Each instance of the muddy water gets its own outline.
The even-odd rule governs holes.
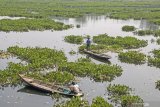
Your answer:
[[[73,18],[68,19],[60,18],[56,18],[57,21],[63,22],[67,24],[80,25],[80,29],[75,27],[71,29],[62,31],[45,31],[41,32],[37,31],[33,31],[21,33],[11,32],[10,33],[0,32],[0,50],[6,50],[10,46],[17,45],[21,47],[29,47],[27,46],[33,47],[37,46],[42,47],[46,47],[53,48],[64,51],[69,61],[74,61],[81,57],[87,57],[84,55],[79,54],[77,50],[78,50],[79,45],[75,45],[63,42],[66,35],[90,35],[92,36],[100,34],[106,33],[111,36],[134,36],[140,39],[148,40],[149,45],[144,48],[136,49],[148,55],[150,54],[149,52],[154,49],[158,49],[159,47],[154,41],[152,44],[151,39],[157,40],[152,35],[143,37],[139,37],[130,32],[125,32],[121,31],[122,26],[127,25],[132,25],[139,29],[158,29],[158,26],[151,24],[144,20],[120,20],[110,19],[104,16],[86,16],[84,17],[75,19]],[[114,53],[107,53],[112,56],[111,63],[120,65],[123,69],[123,72],[121,76],[116,78],[110,83],[115,83],[124,84],[134,89],[134,94],[141,96],[144,100],[146,106],[155,107],[159,107],[160,103],[160,92],[155,87],[155,83],[160,77],[160,70],[154,67],[150,67],[146,64],[141,65],[137,65],[122,63],[117,59],[118,54]],[[29,107],[27,106],[33,107],[37,106],[38,107],[52,107],[56,102],[56,100],[51,98],[48,94],[39,92],[32,89],[24,88],[24,86],[18,86],[14,87],[6,87],[2,90],[0,90],[0,105],[3,107]],[[88,100],[90,103],[93,98],[97,96],[101,96],[107,99],[107,93],[106,88],[109,82],[96,82],[86,77],[84,78],[79,78],[80,81],[79,84],[85,94],[83,98]],[[11,60],[0,60],[0,69],[4,69]],[[68,51],[75,50],[77,53],[76,55],[69,55]],[[92,59],[95,63],[102,63],[98,61],[93,59]],[[60,100],[66,99],[65,97]],[[15,61],[17,59],[12,59]]]

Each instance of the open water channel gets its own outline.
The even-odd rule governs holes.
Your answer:
[[[106,33],[110,36],[132,36],[136,37],[140,39],[148,40],[148,46],[141,48],[137,49],[147,55],[150,55],[150,51],[154,49],[158,49],[160,46],[155,43],[157,42],[151,42],[152,39],[156,40],[156,38],[151,35],[149,36],[140,37],[135,35],[131,32],[124,32],[120,29],[125,25],[130,25],[134,26],[139,29],[159,29],[159,27],[144,20],[117,20],[108,18],[104,16],[85,16],[80,18],[71,18],[67,19],[61,18],[56,18],[56,21],[60,21],[67,24],[80,25],[80,29],[75,27],[68,30],[60,31],[33,31],[20,33],[18,32],[11,32],[7,33],[3,32],[0,32],[0,50],[6,50],[8,47],[17,45],[21,47],[43,47],[54,48],[58,50],[63,50],[65,53],[69,61],[74,61],[81,57],[86,57],[85,55],[81,55],[78,51],[78,45],[71,44],[64,42],[64,37],[68,35],[89,35],[93,36]],[[159,107],[160,103],[160,91],[155,88],[155,82],[160,79],[160,69],[153,67],[148,66],[147,63],[142,65],[136,65],[132,64],[122,63],[118,60],[118,54],[109,52],[108,54],[112,56],[112,59],[110,59],[111,64],[116,64],[122,67],[123,71],[121,76],[116,78],[110,82],[95,82],[88,77],[80,78],[78,83],[85,94],[83,98],[87,100],[91,103],[92,99],[97,96],[101,96],[107,99],[107,94],[106,87],[110,84],[123,84],[128,86],[134,89],[133,93],[140,96],[145,102],[145,106],[152,107]],[[17,86],[10,86],[0,89],[0,107],[52,107],[58,100],[53,98],[47,93],[43,93],[30,88],[27,88],[23,85],[19,85]],[[5,69],[8,62],[13,62],[18,63],[22,61],[14,57],[7,59],[0,59],[0,69]],[[72,49],[78,53],[74,55],[70,55],[69,53]],[[104,63],[93,59],[91,60],[98,64],[101,63]],[[18,19],[16,18],[4,17],[0,17],[0,19],[8,18],[13,19]],[[59,100],[65,100],[70,98],[62,98]]]

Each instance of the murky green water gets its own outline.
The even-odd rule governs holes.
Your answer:
[[[75,18],[65,19],[61,18],[57,18],[57,21],[63,22],[67,24],[71,24],[76,25],[78,24],[82,27],[78,28],[75,27],[71,29],[63,31],[45,31],[41,32],[37,31],[23,32],[25,33],[9,32],[11,33],[0,32],[0,50],[6,50],[10,46],[18,45],[19,46],[26,47],[30,46],[31,47],[39,46],[40,47],[45,47],[54,48],[59,50],[63,50],[68,58],[69,61],[74,61],[81,57],[87,57],[84,55],[79,54],[78,49],[79,45],[75,45],[67,43],[63,40],[66,35],[90,35],[92,36],[100,34],[106,33],[111,36],[134,36],[140,39],[148,40],[148,46],[143,48],[137,49],[140,51],[148,55],[150,54],[149,52],[154,49],[158,49],[160,47],[155,42],[151,44],[151,39],[157,40],[152,36],[139,37],[135,35],[131,32],[125,32],[121,31],[121,27],[125,25],[132,25],[139,29],[158,29],[158,26],[151,24],[144,20],[120,20],[110,19],[104,16],[85,16],[85,17],[74,19]],[[116,53],[111,53],[107,53],[113,57],[110,60],[111,63],[120,65],[123,69],[123,72],[121,76],[116,78],[110,83],[115,83],[124,84],[134,89],[134,93],[144,99],[146,107],[148,105],[150,107],[159,107],[160,103],[160,91],[155,88],[155,81],[160,80],[160,69],[154,67],[150,67],[146,64],[141,65],[137,65],[122,63],[116,58],[118,58]],[[23,86],[10,87],[6,87],[0,90],[0,107],[52,107],[57,101],[53,99],[46,93],[41,93],[41,92],[26,88],[22,85]],[[84,78],[79,78],[80,81],[79,84],[85,94],[83,98],[88,100],[90,102],[94,97],[98,96],[102,96],[107,98],[107,93],[106,88],[109,82],[105,82],[101,83],[99,82],[95,82],[86,77]],[[16,62],[21,62],[15,58],[10,58],[9,60],[5,59],[0,59],[0,69],[5,69],[9,61]],[[77,55],[71,55],[67,53],[73,50],[77,52]],[[103,63],[93,59],[91,59],[97,63]],[[65,97],[60,100],[66,99]],[[0,19],[4,19],[1,16]]]

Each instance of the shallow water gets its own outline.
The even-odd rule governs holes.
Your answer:
[[[142,48],[136,49],[148,55],[150,54],[149,52],[154,49],[158,49],[159,47],[155,42],[151,44],[151,39],[157,40],[152,35],[150,36],[140,37],[135,35],[131,32],[124,32],[121,30],[122,26],[127,25],[132,25],[139,29],[158,29],[159,27],[155,25],[151,24],[144,20],[120,20],[110,19],[104,16],[86,16],[84,17],[75,19],[75,18],[66,19],[60,18],[56,18],[57,21],[63,22],[67,24],[80,25],[80,29],[75,27],[71,29],[62,31],[42,31],[44,32],[37,31],[23,32],[25,33],[9,32],[11,33],[0,32],[0,49],[5,51],[8,47],[16,45],[24,47],[37,47],[35,46],[53,48],[64,51],[69,61],[74,61],[81,57],[87,57],[78,53],[78,49],[79,45],[71,44],[64,42],[64,37],[68,35],[90,35],[92,36],[100,34],[106,33],[111,36],[134,36],[140,39],[148,40],[149,46]],[[108,54],[112,56],[110,60],[111,63],[120,65],[123,69],[123,72],[121,76],[116,78],[110,83],[115,83],[124,84],[134,89],[134,93],[142,97],[145,102],[146,106],[150,104],[150,107],[159,107],[160,103],[160,91],[155,88],[155,83],[160,77],[160,69],[154,67],[150,67],[146,64],[141,65],[137,65],[122,63],[118,60],[117,54],[109,52]],[[11,87],[7,87],[0,91],[0,104],[3,107],[26,107],[28,106],[33,107],[37,106],[38,107],[51,107],[55,104],[56,100],[52,99],[48,94],[39,92],[33,90],[25,91],[29,89],[25,89],[22,91],[17,92],[25,87],[23,86]],[[79,84],[85,94],[83,98],[88,100],[91,104],[92,99],[97,96],[101,96],[107,99],[107,93],[106,88],[110,82],[95,82],[87,77],[78,79],[80,80]],[[4,69],[11,60],[5,60],[0,60],[0,69]],[[74,56],[67,53],[73,50],[77,52]],[[91,59],[98,64],[103,63],[93,59]]]

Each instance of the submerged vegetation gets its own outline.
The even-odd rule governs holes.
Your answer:
[[[64,40],[67,42],[75,44],[82,44],[83,40],[83,37],[81,36],[69,35],[70,36],[66,36]]]
[[[137,51],[130,51],[126,52],[120,52],[118,56],[118,57],[121,62],[130,63],[137,64],[141,64],[145,63],[146,59],[146,55]]]
[[[71,28],[71,25],[64,25],[63,23],[59,22],[55,22],[54,20],[46,19],[20,19],[14,20],[6,19],[2,19],[4,20],[0,20],[0,31],[4,31],[7,32],[11,31],[22,32],[26,32],[30,30],[37,30],[41,31],[46,30],[60,30],[67,29]]]
[[[134,26],[130,26],[126,25],[122,27],[122,31],[131,32],[129,31],[134,31],[136,28]]]
[[[105,100],[104,98],[97,96],[99,97],[97,97],[92,100],[92,104],[90,106],[89,103],[87,102],[88,101],[82,100],[78,97],[73,97],[71,100],[61,104],[56,105],[53,107],[114,107],[106,101]]]
[[[147,41],[136,39],[138,38],[128,36],[124,37],[116,36],[118,37],[111,37],[106,34],[101,34],[97,36],[95,36],[93,37],[93,41],[98,44],[113,46],[113,45],[117,45],[125,49],[134,49],[147,46],[148,42],[147,44]]]
[[[133,106],[143,107],[143,100],[138,96],[131,95],[131,93],[132,89],[125,85],[115,84],[111,85],[111,83],[107,88],[109,95],[111,100],[117,103],[120,103],[122,107],[126,107],[130,106],[133,107],[131,106],[135,107]],[[139,105],[134,105],[134,104],[138,104]]]

